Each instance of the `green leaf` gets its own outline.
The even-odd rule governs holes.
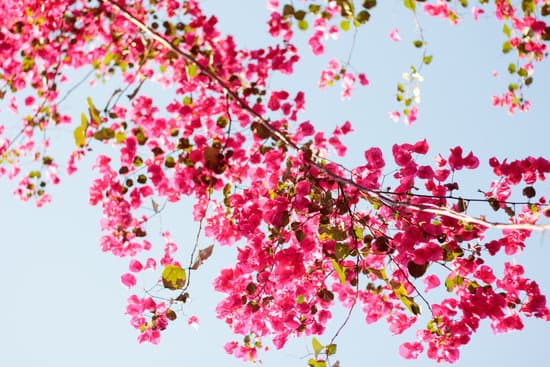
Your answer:
[[[35,64],[34,59],[27,56],[25,56],[22,61],[22,70],[25,72],[27,72],[32,69],[32,68]]]
[[[402,83],[398,83],[397,85],[397,89],[400,93],[404,93],[405,92],[405,88],[403,84]]]
[[[340,23],[340,27],[342,31],[349,31],[350,27],[350,24],[349,20],[342,20]]]
[[[423,57],[423,62],[425,65],[429,65],[432,61],[433,57],[432,55],[428,55]]]
[[[362,10],[356,15],[355,20],[361,24],[364,24],[368,22],[370,18],[371,15],[370,14],[367,10]]]
[[[349,255],[350,251],[349,246],[346,244],[345,244],[338,242],[337,244],[336,242],[334,249],[335,255],[338,260],[341,260],[345,258]]]
[[[503,26],[503,32],[509,39],[511,35],[511,31],[508,25],[505,23]]]
[[[462,286],[464,283],[464,278],[458,275],[454,276],[449,276],[445,281],[445,285],[447,289],[448,292],[452,292],[456,286]]]
[[[108,140],[109,140],[115,137],[115,133],[112,129],[108,128],[102,128],[94,133],[94,139],[101,141]]]
[[[346,277],[345,272],[340,266],[336,260],[332,259],[331,259],[333,266],[338,275],[340,281],[342,285],[345,285],[346,283]]]
[[[510,74],[514,74],[517,71],[516,66],[515,64],[511,63],[508,66],[508,71]]]
[[[328,356],[336,354],[337,349],[337,345],[335,344],[330,344],[326,346],[326,352]]]
[[[404,0],[404,5],[405,7],[413,12],[417,11],[416,10],[416,0]]]
[[[326,367],[326,361],[324,360],[317,360],[312,358],[308,360],[308,367]]]
[[[115,140],[117,143],[121,143],[125,141],[126,140],[126,136],[124,132],[116,132],[115,135]]]
[[[308,8],[311,14],[317,14],[320,10],[321,9],[320,5],[312,4],[310,4]]]
[[[315,357],[316,359],[317,357],[323,349],[323,347],[321,343],[314,337],[312,339],[312,346]]]
[[[505,41],[502,46],[502,52],[505,53],[509,53],[512,48],[512,47],[509,41]]]
[[[73,133],[74,138],[76,146],[79,147],[84,147],[86,143],[86,131],[89,124],[89,122],[87,117],[83,112],[81,115],[81,122],[80,126],[76,127]]]
[[[186,278],[186,273],[184,269],[177,265],[169,264],[165,268],[162,273],[162,278],[163,286],[168,289],[174,290],[181,289],[185,286]]]
[[[294,10],[295,11],[293,6],[289,4],[285,4],[283,8],[283,15],[285,16],[289,16],[294,14]]]
[[[102,122],[99,114],[100,113],[93,103],[91,97],[87,97],[86,101],[87,103],[89,113],[92,121],[93,121],[98,124],[102,124],[100,123]]]
[[[366,9],[371,9],[375,7],[377,3],[377,1],[375,0],[363,0],[362,6]]]
[[[374,268],[367,268],[368,271],[374,275],[379,279],[386,281],[388,280],[387,276],[384,269],[379,270]]]
[[[305,20],[299,20],[298,23],[298,28],[303,31],[307,30],[309,26],[308,22]]]
[[[535,11],[535,1],[533,0],[522,0],[522,5],[521,5],[523,12],[524,10],[525,15],[530,15],[534,13]]]
[[[197,68],[196,64],[192,63],[188,63],[186,68],[188,77],[190,78],[194,78],[197,74]]]
[[[353,16],[354,12],[354,6],[352,1],[346,0],[339,0],[337,2],[340,7],[341,12],[341,16],[350,18]]]
[[[420,48],[424,45],[423,41],[419,40],[415,40],[414,42],[413,40],[413,44],[416,48]]]
[[[519,76],[524,78],[527,77],[528,73],[526,69],[522,68],[520,68],[517,72],[517,73]]]
[[[299,21],[304,19],[306,15],[306,12],[303,10],[299,10],[294,13],[294,18]]]
[[[415,302],[414,302],[413,298],[409,296],[403,284],[399,282],[399,285],[393,288],[396,295],[410,312],[414,315],[416,316],[420,314],[420,309],[419,305]]]

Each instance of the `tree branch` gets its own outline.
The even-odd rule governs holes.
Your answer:
[[[343,177],[330,171],[321,164],[310,158],[305,158],[308,163],[336,182],[356,189],[365,195],[367,200],[378,200],[384,205],[391,207],[400,206],[405,206],[410,209],[436,214],[461,220],[466,223],[472,223],[488,228],[495,228],[505,230],[515,230],[520,229],[544,231],[550,229],[550,224],[521,224],[492,222],[481,218],[477,218],[462,214],[449,208],[426,204],[420,205],[416,205],[408,203],[400,203],[387,196],[387,192],[370,189],[359,184],[349,178]],[[249,114],[253,117],[275,137],[280,140],[286,145],[297,151],[301,150],[301,147],[292,141],[285,133],[280,131],[272,126],[269,121],[249,106],[246,100],[239,96],[237,92],[233,91],[229,85],[213,71],[209,68],[204,66],[200,63],[190,54],[173,45],[171,42],[138,19],[123,7],[119,5],[112,0],[100,0],[100,3],[107,3],[118,11],[121,15],[163,46],[181,57],[188,62],[196,65],[199,70],[214,81]],[[471,199],[476,201],[481,199]],[[438,197],[426,195],[429,197]]]

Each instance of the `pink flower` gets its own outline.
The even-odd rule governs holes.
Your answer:
[[[426,276],[423,280],[426,286],[425,291],[426,292],[437,287],[441,284],[439,278],[435,275],[428,275],[430,276]]]
[[[194,316],[189,317],[187,321],[187,324],[194,328],[196,331],[199,327],[199,321],[198,317],[193,315]]]
[[[26,97],[24,102],[26,106],[29,106],[33,104],[35,100],[36,99],[32,96],[27,96],[29,97]]]
[[[349,73],[345,73],[342,79],[342,82],[341,87],[342,85],[341,99],[343,100],[351,98],[352,94],[353,87],[355,82],[355,78],[353,74]]]
[[[367,162],[367,168],[370,170],[375,170],[383,168],[385,165],[382,152],[380,148],[376,147],[373,147],[365,151],[364,155]]]
[[[9,108],[12,112],[16,114],[18,113],[18,109],[16,97],[14,96],[13,95],[10,99],[9,104]]]
[[[130,273],[126,273],[121,276],[121,281],[126,287],[131,288],[136,285],[136,279],[134,275]]]
[[[471,10],[472,10],[473,19],[477,21],[479,19],[480,15],[484,13],[484,10],[475,6],[473,6]]]
[[[363,86],[368,86],[370,83],[368,79],[363,72],[358,74],[359,83]]]
[[[398,122],[401,116],[400,112],[396,111],[390,111],[392,112],[388,112],[388,115],[391,120],[395,122]]]
[[[233,354],[236,349],[238,348],[238,343],[235,341],[231,341],[233,342],[229,342],[224,345],[224,350],[229,354]]]
[[[411,343],[407,342],[402,344],[399,348],[399,352],[402,357],[408,359],[417,359],[423,351],[423,347],[421,343],[417,342]]]
[[[491,268],[490,267],[486,265],[482,265],[475,271],[474,276],[487,284],[489,284],[493,283],[496,279]]]
[[[151,258],[148,258],[146,261],[146,265],[145,265],[144,269],[148,269],[150,268],[154,270],[156,269],[156,263],[155,259]]]
[[[396,28],[395,28],[391,30],[389,34],[390,39],[394,41],[395,42],[399,42],[401,39],[399,32],[400,31]]]
[[[279,5],[279,1],[277,0],[268,0],[267,2],[267,6],[268,10],[272,11],[276,11],[277,10]]]
[[[132,259],[130,262],[129,266],[129,270],[132,272],[136,273],[141,271],[143,270],[143,266],[140,261],[136,260],[137,259]]]
[[[410,110],[408,114],[405,119],[405,124],[410,127],[417,119],[418,113],[418,108],[415,106],[413,106]]]

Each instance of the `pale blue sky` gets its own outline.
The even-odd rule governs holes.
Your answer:
[[[125,301],[130,293],[119,282],[120,274],[126,270],[127,262],[100,252],[98,244],[100,210],[88,206],[88,185],[93,175],[89,158],[82,163],[80,171],[53,191],[54,203],[39,210],[12,197],[13,183],[0,181],[0,221],[3,231],[1,243],[3,263],[0,269],[2,332],[0,336],[0,366],[80,367],[126,365],[139,366],[159,365],[182,366],[208,365],[241,366],[245,364],[224,353],[222,345],[232,337],[223,322],[214,318],[214,308],[220,297],[209,285],[219,269],[232,261],[232,249],[216,247],[213,258],[193,277],[192,299],[184,312],[199,315],[202,324],[197,332],[181,321],[170,326],[159,346],[137,345],[135,332],[124,313]],[[475,24],[466,12],[466,23],[452,28],[444,20],[421,18],[435,60],[424,71],[420,120],[411,128],[391,122],[386,113],[398,107],[394,100],[395,85],[411,63],[417,63],[418,53],[412,46],[414,23],[399,0],[386,1],[373,11],[372,23],[363,28],[358,36],[352,64],[367,73],[372,86],[357,91],[352,101],[340,102],[339,87],[319,92],[316,85],[319,70],[330,57],[347,58],[351,34],[329,47],[327,55],[317,58],[306,56],[292,77],[272,80],[272,88],[300,88],[307,92],[308,110],[301,117],[328,131],[349,119],[357,132],[347,140],[351,153],[344,161],[350,164],[361,162],[365,148],[378,145],[388,154],[394,142],[412,142],[426,137],[431,146],[430,158],[457,145],[476,152],[484,166],[490,156],[517,158],[529,155],[550,157],[550,147],[548,143],[547,90],[550,80],[548,64],[537,65],[534,84],[528,91],[534,105],[531,112],[510,118],[504,111],[490,107],[490,94],[502,91],[507,86],[506,69],[509,60],[500,54],[501,28],[489,14]],[[468,346],[462,349],[462,357],[456,366],[468,366],[492,364],[505,367],[545,363],[550,325],[536,320],[527,322],[524,332],[494,336],[486,322]],[[434,362],[423,359],[405,362],[398,354],[398,344],[413,337],[392,337],[384,323],[368,326],[358,309],[348,326],[337,341],[341,366],[433,366]],[[266,40],[264,21],[266,17],[263,0],[200,1],[218,14],[222,29],[235,34],[238,43],[257,48]],[[538,279],[544,292],[550,295],[550,278],[546,266],[550,253],[548,235],[533,237],[524,253],[514,258],[527,265],[528,275]],[[176,240],[190,249],[197,226],[191,222],[190,203],[182,203],[166,211],[155,225],[171,229]],[[286,350],[269,352],[261,356],[265,366],[307,366],[307,358],[302,358],[311,350],[309,337],[291,342]],[[460,173],[461,186],[467,194],[488,188],[490,170],[482,169],[477,173]],[[85,109],[85,98],[91,91],[85,87],[74,93],[64,106],[76,116]],[[387,34],[394,27],[399,27],[403,38],[401,44],[390,41]],[[97,93],[97,100],[106,99],[116,86],[108,85]],[[54,133],[61,141],[71,144],[71,130]],[[344,316],[338,312],[330,329],[335,330]],[[8,126],[16,118],[2,114]],[[492,70],[498,70],[504,77],[492,78]],[[550,189],[546,181],[543,189]]]

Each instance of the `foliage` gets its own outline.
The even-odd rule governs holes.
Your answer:
[[[419,163],[430,149],[427,141],[393,145],[391,166],[378,147],[365,149],[363,164],[350,169],[330,159],[331,152],[344,157],[347,149],[341,139],[354,131],[347,121],[328,136],[300,117],[305,107],[305,93],[268,89],[268,79],[276,74],[291,75],[303,52],[294,44],[294,32],[306,32],[311,53],[324,54],[326,40],[344,32],[367,26],[378,5],[376,1],[326,0],[284,4],[269,0],[268,30],[273,42],[253,51],[239,47],[231,36],[220,34],[215,16],[204,14],[198,0],[100,1],[0,1],[3,14],[0,37],[2,97],[15,115],[22,98],[28,114],[21,119],[20,133],[10,138],[0,124],[0,175],[20,180],[15,194],[24,201],[33,199],[39,207],[49,202],[48,185],[59,183],[57,161],[47,153],[50,142],[45,133],[63,126],[71,126],[75,144],[66,166],[68,175],[76,171],[78,161],[88,154],[94,156],[97,176],[90,185],[90,204],[102,208],[100,249],[120,257],[129,257],[129,272],[121,276],[122,284],[134,288],[142,271],[156,272],[169,301],[148,293],[130,296],[126,311],[142,342],[159,343],[160,335],[177,316],[175,310],[193,296],[191,278],[213,254],[214,244],[199,250],[197,241],[202,232],[217,245],[239,245],[238,260],[220,273],[213,287],[225,295],[216,312],[243,341],[227,343],[226,352],[247,360],[255,360],[267,337],[280,349],[291,336],[322,335],[337,302],[350,310],[360,306],[368,324],[385,319],[395,335],[415,325],[420,314],[428,313],[430,322],[418,332],[418,340],[402,344],[399,352],[406,358],[416,358],[426,349],[429,358],[453,363],[485,318],[496,333],[523,329],[522,317],[550,318],[550,311],[536,281],[525,277],[523,266],[504,260],[504,273],[497,275],[486,259],[499,254],[510,256],[521,251],[532,231],[548,229],[549,205],[535,187],[550,171],[550,161],[541,156],[509,161],[492,158],[489,163],[495,176],[481,197],[463,196],[453,175],[460,170],[478,170],[479,158],[457,146],[430,166]],[[403,0],[403,6],[416,21],[420,12],[459,24],[461,9],[471,9],[474,17],[493,12],[503,28],[502,53],[515,53],[517,61],[506,66],[512,78],[505,94],[493,97],[493,104],[513,112],[530,108],[522,93],[533,81],[534,66],[545,58],[550,31],[544,21],[550,10],[548,1],[479,0],[476,7],[465,1],[435,1]],[[185,197],[194,197],[193,217],[200,225],[189,266],[184,265],[169,232],[164,233],[164,252],[160,259],[147,255],[153,246],[145,229],[150,218],[142,208],[152,202],[154,216],[163,210],[159,203],[173,204]],[[113,91],[105,106],[99,107],[88,97],[86,110],[75,120],[63,110],[61,93],[72,70],[91,67],[97,81],[119,76],[127,86]],[[400,107],[389,115],[410,125],[418,119],[422,77],[419,70],[432,62],[421,27],[412,47],[422,50],[419,62],[404,74],[395,94]],[[355,84],[369,86],[368,77],[334,58],[320,74],[319,88],[340,84],[343,98],[350,98]],[[326,366],[336,351],[335,336],[326,346],[313,337],[311,366]],[[146,83],[162,85],[174,93],[169,103],[161,104],[142,86]],[[487,216],[468,215],[470,203],[486,202]],[[439,302],[428,302],[426,294],[436,287],[446,292]],[[488,219],[492,211],[505,213],[509,221],[501,223]],[[483,240],[488,229],[501,231],[497,239]],[[386,172],[395,167],[392,183],[382,182]],[[389,38],[400,41],[399,30],[394,29]],[[426,284],[426,290],[418,289],[418,278]],[[30,160],[33,169],[21,169]],[[524,199],[512,200],[520,191]]]

